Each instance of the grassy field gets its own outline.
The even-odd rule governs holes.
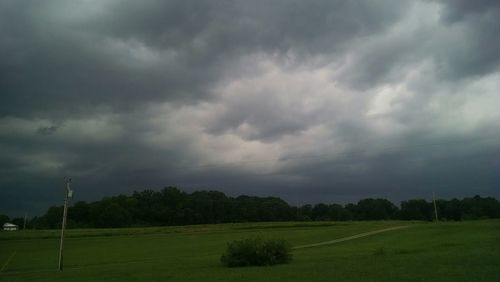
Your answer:
[[[368,222],[271,223],[207,225],[177,227],[67,230],[68,237],[65,243],[65,268],[63,272],[56,271],[59,240],[57,231],[36,231],[0,232],[0,281],[7,281],[161,281],[500,281],[500,220],[439,223],[423,223],[390,221]],[[298,246],[333,240],[358,234],[403,225],[411,227],[386,232],[329,245],[294,250],[291,264],[268,267],[226,268],[219,261],[228,241],[256,235],[270,238],[284,238],[294,245]]]

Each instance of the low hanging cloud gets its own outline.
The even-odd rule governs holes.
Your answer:
[[[366,197],[386,197],[394,201],[415,197],[429,197],[433,190],[441,197],[458,197],[476,194],[499,196],[498,158],[500,151],[500,113],[495,106],[500,104],[500,41],[496,36],[500,27],[500,6],[497,1],[271,1],[51,1],[3,1],[0,5],[0,191],[0,213],[22,214],[26,212],[39,213],[50,205],[59,203],[62,178],[67,175],[73,177],[77,200],[89,200],[139,189],[176,185],[186,189],[219,189],[231,195],[247,194],[280,196],[296,204],[324,201],[344,203]]]

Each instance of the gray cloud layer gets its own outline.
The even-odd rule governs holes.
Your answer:
[[[88,200],[138,189],[177,185],[188,189],[213,188],[232,194],[278,195],[295,203],[322,201],[346,202],[365,197],[387,197],[393,200],[429,196],[432,190],[444,197],[465,196],[477,193],[499,197],[498,156],[499,152],[500,56],[500,6],[497,1],[206,1],[1,1],[0,9],[0,212],[14,213],[37,212],[59,201],[62,176],[73,176],[79,199]]]

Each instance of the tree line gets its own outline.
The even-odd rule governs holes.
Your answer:
[[[386,199],[364,199],[355,204],[351,203],[346,205],[321,203],[313,205],[292,206],[282,199],[275,197],[262,197],[246,196],[230,197],[219,191],[198,191],[191,193],[184,192],[175,187],[167,187],[159,191],[149,190],[132,192],[132,195],[122,195],[104,198],[99,201],[89,203],[82,201],[74,203],[68,210],[68,228],[86,228],[177,225],[224,223],[235,222],[286,221],[312,221],[387,220],[393,219],[406,220],[434,220],[434,204],[423,199],[418,199],[403,201],[399,207]],[[496,198],[475,196],[470,198],[446,200],[436,200],[438,215],[440,220],[461,220],[491,218],[500,218],[500,203]],[[27,223],[27,228],[60,228],[63,206],[51,206],[44,215],[30,219]],[[23,218],[13,218],[12,222],[22,227]],[[0,223],[9,221],[8,217],[0,214]]]

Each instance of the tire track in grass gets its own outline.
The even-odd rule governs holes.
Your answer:
[[[3,271],[7,266],[15,255],[16,255],[17,251],[14,251],[9,257],[6,261],[2,266],[0,269],[0,273],[3,272]]]
[[[377,230],[369,232],[362,233],[351,236],[341,238],[317,243],[302,245],[294,247],[291,249],[294,250],[308,248],[322,246],[334,244],[359,238],[365,237],[385,232],[402,229],[410,227],[411,226],[405,225],[407,226],[399,226]]]

